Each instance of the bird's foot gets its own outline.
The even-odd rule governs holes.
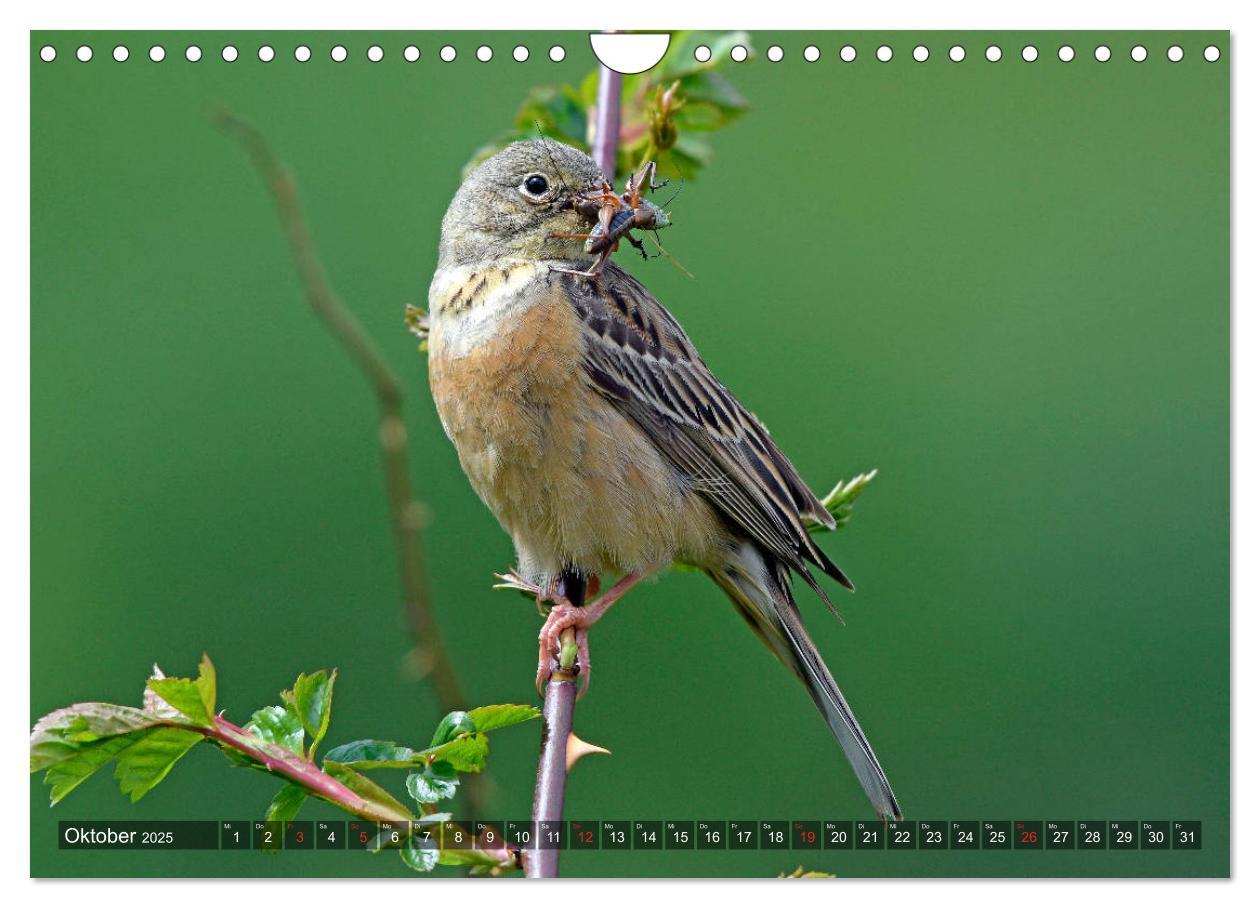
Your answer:
[[[604,594],[585,606],[576,606],[564,597],[552,598],[553,605],[539,634],[540,644],[536,688],[541,693],[553,671],[553,661],[558,661],[561,634],[568,629],[573,628],[577,651],[577,667],[582,679],[577,696],[583,696],[590,684],[591,670],[588,630],[602,617],[605,612],[649,572],[629,573]],[[587,582],[591,593],[598,591],[598,579],[593,577]]]
[[[539,634],[539,657],[536,678],[536,688],[541,694],[559,661],[561,635],[570,628],[574,629],[575,642],[578,650],[576,667],[582,676],[582,684],[578,695],[584,693],[589,683],[589,643],[587,629],[597,620],[586,613],[588,608],[576,606],[564,598],[555,599]]]

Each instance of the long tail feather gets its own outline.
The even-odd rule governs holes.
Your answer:
[[[866,736],[804,626],[786,584],[786,579],[749,544],[738,553],[736,562],[723,571],[710,571],[709,575],[727,593],[743,616],[777,657],[804,683],[816,705],[845,754],[865,792],[879,815],[887,819],[902,819],[901,810],[887,778]]]

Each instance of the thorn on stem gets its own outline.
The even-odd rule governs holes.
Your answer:
[[[601,754],[610,755],[610,751],[602,747],[592,744],[581,739],[574,733],[570,732],[566,747],[566,771],[571,771],[573,767],[581,758],[590,754]]]

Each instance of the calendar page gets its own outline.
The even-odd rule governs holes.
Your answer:
[[[37,877],[837,877],[1221,877],[1230,875],[1230,34],[1224,31],[833,32],[37,31],[30,33],[30,875]]]

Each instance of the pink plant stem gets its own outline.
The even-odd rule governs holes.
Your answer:
[[[568,768],[568,745],[572,732],[574,709],[577,696],[577,675],[586,668],[576,663],[576,647],[566,648],[565,641],[573,642],[572,631],[565,631],[561,639],[561,651],[544,692],[542,740],[537,773],[532,815],[535,826],[536,844],[540,846],[541,835],[536,827],[539,822],[558,822],[563,820]],[[558,876],[559,850],[538,847],[525,853],[524,868],[527,878],[553,878]],[[559,592],[572,604],[580,607],[585,604],[586,582],[582,576],[566,572],[559,579]]]
[[[562,670],[558,664],[544,691],[542,746],[539,758],[532,818],[535,824],[541,821],[562,822],[567,780],[567,748],[572,729],[577,690],[575,672]],[[615,181],[617,153],[620,135],[622,75],[600,64],[592,156],[610,182]],[[558,876],[559,850],[537,848],[524,853],[524,869],[528,878],[553,878]],[[574,605],[583,606],[585,597],[585,581],[580,581],[561,590]]]
[[[405,822],[408,817],[378,808],[362,798],[338,780],[319,769],[314,763],[278,747],[261,742],[239,727],[221,717],[215,717],[213,730],[198,730],[259,762],[268,770],[288,778],[320,797],[338,805],[357,816],[380,822]]]
[[[595,117],[595,133],[592,145],[592,156],[610,182],[615,182],[617,153],[620,132],[622,75],[619,73],[600,64]]]
[[[573,676],[562,677],[560,672],[555,672],[546,687],[543,711],[543,740],[539,761],[533,815],[535,824],[541,821],[559,822],[563,819],[567,774],[567,744],[572,727],[577,685]],[[540,848],[527,852],[525,864],[526,876],[530,878],[553,878],[558,876],[559,850]]]

